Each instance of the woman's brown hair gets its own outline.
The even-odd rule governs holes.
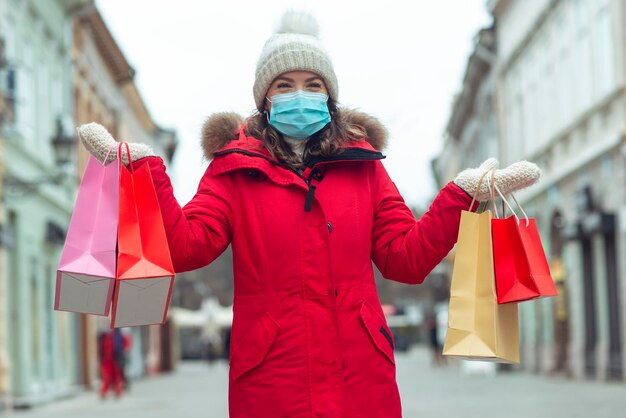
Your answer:
[[[308,161],[315,157],[328,157],[340,154],[342,146],[352,141],[365,140],[366,134],[363,128],[345,122],[342,118],[336,102],[330,97],[327,103],[331,117],[331,122],[324,128],[309,138],[305,148],[302,160],[293,152],[289,144],[283,139],[281,134],[269,125],[266,113],[256,113],[249,117],[246,124],[247,134],[263,141],[270,154],[279,161],[297,169],[304,167]]]

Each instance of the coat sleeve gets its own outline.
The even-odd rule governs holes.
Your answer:
[[[230,190],[227,183],[229,177],[212,175],[212,168],[210,164],[200,182],[197,192],[190,202],[181,208],[174,195],[170,179],[166,172],[162,159],[158,157],[148,157],[133,163],[138,164],[149,163],[153,180],[160,206],[174,268],[177,273],[196,269],[207,265],[220,255],[227,247],[231,240],[231,219]]]
[[[387,279],[413,284],[420,284],[430,272],[449,252],[456,243],[462,210],[468,210],[472,199],[467,193],[453,183],[449,183],[438,193],[427,212],[417,221],[400,195],[381,162],[377,160],[374,172],[373,186],[374,200],[374,217],[372,235],[372,259],[382,274]]]

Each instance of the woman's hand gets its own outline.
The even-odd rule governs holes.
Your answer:
[[[102,125],[95,123],[81,125],[77,129],[78,135],[87,150],[97,159],[105,165],[115,160],[118,149],[117,150],[118,143]],[[140,143],[129,143],[131,160],[135,161],[142,158],[156,155],[148,145]],[[122,162],[128,166],[128,157],[124,146],[121,154]]]
[[[495,182],[501,193],[505,195],[527,187],[537,182],[542,172],[536,164],[526,161],[520,161],[510,165],[504,169],[496,169],[495,176]],[[477,200],[482,201],[490,200],[489,180],[490,174],[487,174],[479,186],[479,181],[483,173],[497,167],[499,163],[493,157],[483,162],[480,167],[465,170],[458,174],[454,181],[454,183],[467,192],[470,196],[474,196],[476,189],[480,186],[477,196]]]

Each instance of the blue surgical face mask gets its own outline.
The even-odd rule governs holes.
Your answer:
[[[331,119],[327,104],[328,96],[321,93],[306,92],[301,90],[295,92],[275,95],[268,99],[272,104],[269,117],[269,124],[275,129],[287,137],[298,139],[305,139],[319,131],[327,125]]]

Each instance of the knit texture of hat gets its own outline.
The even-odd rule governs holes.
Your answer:
[[[338,83],[330,58],[318,39],[319,27],[314,17],[307,13],[292,11],[287,11],[283,16],[276,32],[266,42],[257,63],[253,93],[257,109],[263,112],[263,102],[266,94],[273,80],[281,74],[291,71],[309,71],[318,75],[323,79],[329,92],[330,97],[337,101],[338,97]]]

